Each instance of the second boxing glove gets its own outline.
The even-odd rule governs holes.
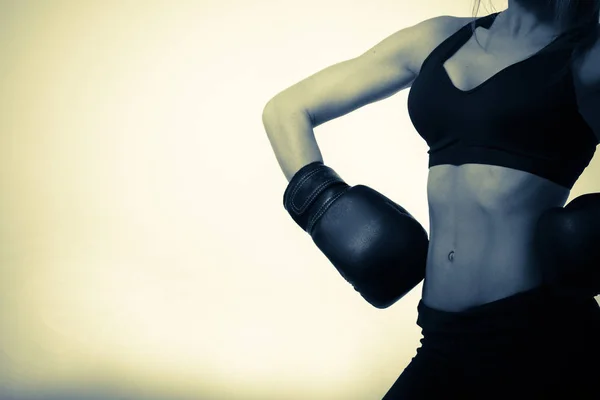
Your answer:
[[[343,276],[369,303],[378,308],[389,307],[416,286],[424,278],[429,240],[425,229],[406,210],[375,190],[362,185],[351,187],[342,180],[334,170],[319,162],[314,162],[303,167],[292,177],[284,194],[284,206],[296,223],[310,235],[317,246]]]
[[[542,270],[545,284],[559,292],[584,297],[592,297],[600,294],[600,193],[588,193],[576,198],[564,207],[557,207],[549,209],[543,213],[537,223],[535,238],[536,249],[543,263]]]

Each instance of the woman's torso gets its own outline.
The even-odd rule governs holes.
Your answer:
[[[430,168],[427,187],[430,221],[430,241],[426,277],[423,289],[423,301],[431,307],[451,311],[456,311],[492,301],[538,286],[541,282],[540,269],[532,244],[536,221],[545,209],[564,205],[570,190],[549,180],[527,172],[500,166],[470,163],[461,165],[437,165]],[[470,91],[491,79],[499,72],[526,59],[541,49],[544,45],[520,44],[507,38],[493,37],[485,52],[472,37],[444,62],[443,66],[455,90]],[[477,37],[482,44],[488,40],[488,31],[478,28]],[[464,113],[477,113],[475,108]]]
[[[540,268],[532,243],[536,222],[542,212],[549,208],[563,205],[569,194],[568,189],[531,174],[503,167],[473,164],[465,164],[460,166],[444,165],[432,167],[429,172],[427,188],[430,220],[430,241],[425,282],[423,289],[423,301],[432,308],[455,311],[496,300],[537,286],[541,283]]]

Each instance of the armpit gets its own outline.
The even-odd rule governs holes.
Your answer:
[[[597,90],[585,93],[578,97],[578,106],[579,112],[583,118],[593,131],[597,139],[598,143],[600,143],[600,88],[597,88]]]

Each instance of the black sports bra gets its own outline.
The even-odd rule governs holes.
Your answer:
[[[573,49],[563,45],[560,37],[531,57],[506,68],[472,90],[464,91],[454,86],[443,66],[444,62],[469,40],[472,34],[471,26],[467,24],[435,48],[424,62],[419,75],[412,85],[408,99],[408,111],[414,126],[429,146],[429,167],[445,164],[459,165],[470,163],[503,166],[535,174],[570,189],[591,161],[598,143],[593,131],[579,112],[571,67],[565,68]],[[498,13],[477,19],[476,25],[489,28]]]

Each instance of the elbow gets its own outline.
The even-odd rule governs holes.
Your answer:
[[[267,121],[271,119],[276,113],[276,111],[277,107],[275,103],[276,101],[276,97],[275,97],[271,99],[270,99],[263,108],[262,113],[262,118],[263,124],[267,125]]]
[[[311,123],[313,122],[311,114],[296,101],[287,100],[283,94],[279,94],[269,100],[263,108],[262,115],[262,119],[264,126],[275,119],[279,119],[283,116],[288,116],[296,118],[300,116],[304,117]]]

